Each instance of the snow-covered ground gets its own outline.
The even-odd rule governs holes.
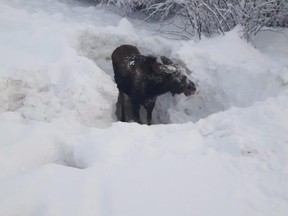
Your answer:
[[[196,42],[165,39],[133,26],[133,22],[103,9],[78,5],[67,1],[47,0],[0,0],[0,186],[0,216],[30,215],[73,216],[85,215],[114,216],[192,215],[209,216],[215,215],[288,216],[288,35],[288,31],[278,34],[271,32],[260,33],[253,44],[248,44],[239,37],[239,28],[225,35]],[[113,79],[110,55],[115,48],[124,43],[134,44],[145,54],[165,55],[183,61],[190,70],[189,76],[197,85],[198,93],[192,97],[164,95],[159,97],[153,115],[154,125],[150,126],[116,122],[115,105],[117,98],[117,89]]]

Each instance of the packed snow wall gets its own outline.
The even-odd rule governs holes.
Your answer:
[[[279,46],[269,46],[263,37],[256,45],[260,50],[241,39],[238,33],[241,29],[236,29],[223,36],[203,40],[199,42],[166,39],[157,35],[153,35],[144,29],[139,29],[133,20],[128,20],[105,10],[92,7],[85,8],[81,6],[59,2],[53,3],[58,7],[52,7],[47,3],[38,4],[36,0],[22,6],[20,1],[11,1],[3,6],[1,15],[3,32],[0,39],[2,45],[0,56],[3,62],[1,66],[1,76],[0,111],[18,111],[26,120],[41,120],[48,121],[59,118],[72,118],[87,125],[100,127],[107,126],[116,121],[115,112],[118,91],[114,82],[111,60],[111,54],[116,47],[122,44],[131,44],[137,46],[144,55],[152,54],[157,56],[165,55],[176,60],[180,60],[187,68],[189,77],[197,86],[197,95],[187,98],[183,94],[174,96],[166,94],[159,97],[153,113],[153,124],[163,123],[196,122],[214,113],[226,110],[232,107],[247,107],[258,101],[264,100],[281,92],[287,83],[287,62],[269,57],[280,48],[284,50],[287,45]],[[276,44],[282,40],[284,36],[274,36]],[[14,14],[17,19],[21,19],[21,25],[17,22],[8,14]],[[41,6],[45,5],[45,11]]]
[[[286,84],[287,68],[283,66],[269,57],[269,53],[263,53],[244,40],[240,38],[238,28],[224,36],[220,36],[213,39],[205,39],[196,43],[192,41],[173,41],[153,36],[142,36],[137,33],[130,22],[125,18],[120,20],[118,26],[109,28],[109,31],[98,32],[86,31],[81,34],[79,43],[79,49],[81,54],[92,60],[101,68],[113,78],[113,72],[111,60],[111,54],[115,48],[123,44],[130,44],[138,47],[141,53],[145,55],[153,55],[158,56],[165,55],[181,63],[187,70],[189,78],[197,84],[197,95],[187,98],[183,94],[174,96],[168,93],[159,97],[153,115],[153,119],[154,123],[171,123],[196,122],[200,119],[205,118],[211,114],[226,110],[232,107],[245,107],[250,106],[257,101],[261,101],[276,95],[284,89]]]

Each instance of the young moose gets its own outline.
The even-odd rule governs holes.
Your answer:
[[[139,51],[135,46],[129,45],[122,45],[114,50],[112,54],[112,61],[115,81],[119,90],[119,98],[121,109],[121,121],[127,121],[125,114],[125,94],[130,98],[132,105],[132,116],[134,121],[141,123],[140,116],[140,106],[143,105],[147,112],[147,121],[148,125],[151,125],[152,113],[156,101],[156,97],[169,91],[173,94],[179,94],[183,93],[187,96],[195,94],[196,88],[193,82],[188,79],[184,68],[174,63],[165,56],[161,56],[162,63],[159,63],[155,56],[147,56],[141,55]]]

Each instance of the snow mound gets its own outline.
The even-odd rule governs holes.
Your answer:
[[[258,50],[254,48],[239,37],[238,30],[237,29],[217,38],[203,40],[198,43],[188,42],[172,54],[186,63],[186,66],[194,73],[190,74],[191,79],[196,81],[198,92],[196,96],[191,98],[187,98],[180,96],[173,98],[168,94],[163,97],[166,102],[158,104],[156,109],[163,110],[168,107],[167,115],[157,114],[163,122],[184,122],[191,121],[195,122],[212,114],[229,109],[232,107],[248,107],[258,101],[262,101],[277,95],[287,88],[287,65],[278,60],[272,59]]]
[[[115,123],[107,129],[87,128],[76,123],[60,120],[49,123],[36,122],[26,125],[21,124],[22,118],[12,113],[1,117],[1,138],[4,134],[6,146],[2,147],[2,153],[0,191],[0,213],[11,215],[23,214],[28,215],[36,211],[43,215],[51,215],[60,212],[64,215],[104,215],[108,212],[113,215],[173,215],[177,214],[190,215],[196,212],[199,215],[223,215],[228,213],[235,215],[267,215],[276,214],[285,216],[288,210],[286,181],[288,181],[287,160],[288,121],[282,117],[288,115],[288,91],[281,96],[258,103],[248,108],[234,108],[228,111],[215,114],[194,124],[178,124],[147,126],[142,126],[135,123]],[[12,131],[15,136],[5,136],[8,131]],[[45,142],[38,143],[44,137]],[[28,152],[24,149],[34,149]]]
[[[21,113],[26,119],[50,121],[61,117],[72,118],[87,125],[101,127],[110,125],[115,119],[114,111],[117,94],[117,89],[114,84],[111,60],[111,54],[115,48],[123,44],[131,44],[137,46],[142,54],[165,55],[172,58],[180,60],[188,70],[190,79],[196,83],[198,91],[194,97],[187,97],[180,95],[173,97],[169,94],[159,97],[153,114],[153,123],[174,123],[195,122],[217,112],[227,110],[233,107],[247,107],[258,101],[262,101],[279,94],[286,88],[288,73],[287,63],[283,60],[286,53],[279,44],[284,43],[285,37],[278,36],[273,42],[274,48],[266,44],[267,39],[261,35],[256,49],[239,37],[237,28],[224,36],[220,36],[212,39],[204,39],[197,43],[190,41],[175,41],[147,35],[147,32],[136,31],[131,21],[114,14],[109,15],[104,9],[88,8],[56,1],[55,6],[33,1],[24,6],[25,10],[18,8],[23,5],[20,0],[3,3],[0,26],[5,30],[0,38],[0,43],[3,44],[0,55],[4,62],[1,66],[0,88],[4,91],[0,92],[0,111],[16,111]],[[100,16],[99,20],[90,17],[94,13]],[[87,15],[78,19],[76,15],[83,13]],[[274,53],[280,53],[277,57]]]
[[[81,30],[71,28],[70,23],[62,23],[65,28],[59,31],[61,24],[51,29],[51,22],[48,26],[43,26],[43,23],[38,23],[43,16],[38,14],[35,17],[26,12],[16,10],[11,7],[6,6],[5,12],[15,14],[12,18],[7,17],[5,13],[1,15],[1,21],[0,25],[6,27],[6,31],[1,34],[0,41],[3,45],[0,52],[0,56],[3,62],[0,67],[0,87],[2,90],[0,94],[0,99],[1,103],[0,108],[1,112],[8,111],[18,111],[26,120],[35,120],[48,121],[59,118],[73,118],[84,124],[97,126],[101,127],[109,125],[113,120],[114,116],[113,111],[113,106],[116,102],[117,92],[116,86],[109,76],[105,73],[94,63],[88,59],[78,55],[73,45],[73,38],[77,38],[78,32]],[[21,24],[14,21],[15,17],[21,20]]]

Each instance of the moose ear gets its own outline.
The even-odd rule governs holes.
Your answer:
[[[162,75],[167,74],[165,75],[171,74],[171,73],[167,67],[166,65],[159,63],[155,62],[155,63],[151,65],[151,67],[152,69],[155,74]]]
[[[173,63],[173,61],[167,57],[166,56],[162,56],[160,57],[163,64],[166,65],[172,65]]]
[[[171,76],[175,75],[175,73],[177,69],[172,65],[166,65],[162,64],[159,66],[161,73],[162,74],[166,76]]]

